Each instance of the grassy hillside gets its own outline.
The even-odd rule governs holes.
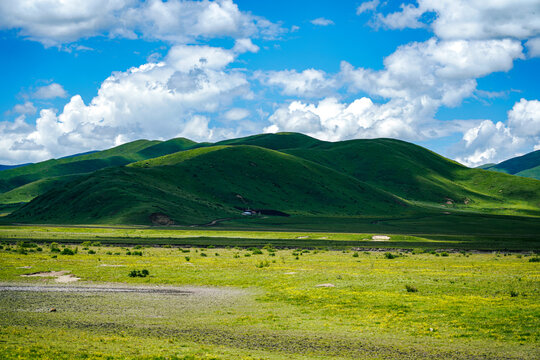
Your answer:
[[[533,152],[517,157],[507,160],[498,164],[492,164],[489,166],[482,167],[487,170],[497,171],[520,176],[525,177],[535,178],[540,180],[540,150],[538,150]]]
[[[72,223],[148,223],[152,213],[163,213],[179,224],[199,224],[223,217],[239,217],[242,207],[266,211],[272,210],[295,215],[344,215],[381,214],[393,209],[401,211],[408,208],[406,203],[393,196],[353,178],[323,166],[290,155],[259,147],[241,145],[237,146],[221,146],[196,149],[135,163],[127,167],[105,169],[42,195],[9,217],[13,221],[23,221],[29,219],[34,222]]]
[[[140,140],[121,145],[107,150],[80,155],[51,160],[7,170],[0,172],[0,204],[26,202],[39,195],[71,179],[70,175],[90,173],[97,170],[108,167],[125,165],[135,161],[156,157],[186,149],[197,144],[189,139],[179,138],[166,141],[156,141]]]
[[[241,218],[240,209],[270,210],[293,215],[294,220],[280,221],[285,226],[317,226],[317,219],[327,222],[334,218],[336,223],[350,224],[351,229],[364,228],[364,224],[379,223],[380,219],[409,219],[384,228],[391,232],[399,231],[400,224],[434,223],[430,231],[442,224],[451,228],[451,215],[475,216],[479,214],[540,216],[540,181],[479,169],[470,169],[416,145],[392,139],[355,140],[332,143],[320,141],[301,134],[283,133],[259,135],[221,142],[214,146],[194,143],[184,139],[154,144],[137,151],[131,158],[140,157],[181,148],[194,148],[154,158],[147,158],[122,167],[105,169],[73,179],[57,178],[58,183],[43,181],[3,194],[14,198],[34,195],[30,190],[40,186],[50,190],[7,218],[7,221],[43,223],[85,223],[150,224],[150,214],[163,214],[175,224],[201,224],[222,218]],[[489,219],[482,222],[482,228],[489,228]],[[466,230],[474,230],[474,220]],[[261,221],[261,226],[272,225],[267,221]],[[249,220],[253,227],[260,220]]]
[[[270,134],[263,134],[250,136],[242,138],[226,140],[216,143],[216,145],[251,145],[263,147],[274,150],[280,150],[298,148],[309,148],[320,144],[324,142],[300,133],[290,133],[282,132],[284,133]]]

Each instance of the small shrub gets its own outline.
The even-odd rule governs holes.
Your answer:
[[[57,259],[57,255],[52,255],[51,258],[55,259],[56,257]]]
[[[207,257],[207,254],[202,252],[200,253],[201,257]]]
[[[92,245],[92,242],[90,241],[84,241],[81,245],[81,246],[86,247],[88,247]]]
[[[212,245],[210,245],[206,247],[209,249],[212,249],[216,247]]]
[[[253,251],[252,249],[252,254],[255,255],[260,255],[264,253],[260,250],[261,249],[256,248]]]
[[[450,255],[446,252],[442,252],[440,255],[444,257],[448,257]]]
[[[216,252],[215,255],[216,256],[220,256],[220,254]]]
[[[530,258],[529,261],[530,262],[540,262],[540,257],[532,257],[534,258]]]
[[[352,256],[356,258],[359,257],[359,253],[358,252],[354,252]]]
[[[93,250],[89,250],[88,253],[89,254],[95,254],[97,253]]]
[[[129,251],[127,251],[126,254],[126,255],[130,256],[128,255],[132,255],[133,254]]]
[[[144,248],[140,245],[137,245],[133,248],[136,249],[141,249]]]
[[[393,254],[389,252],[386,252],[384,255],[386,259],[394,259],[399,256],[394,254]]]
[[[164,248],[171,248],[173,247],[169,244],[167,244],[162,247]]]
[[[37,246],[36,251],[41,252],[44,250],[40,247],[38,247]]]
[[[517,297],[519,294],[517,291],[513,290],[510,291],[510,296],[513,297]]]
[[[149,271],[145,269],[141,270],[143,271],[137,270],[133,270],[127,275],[130,277],[145,277],[149,275]]]
[[[270,264],[267,260],[264,260],[259,262],[256,264],[257,269],[258,268],[269,267],[270,265]]]
[[[295,260],[299,260],[299,256],[297,256],[296,255]]]
[[[190,249],[187,249],[179,248],[179,252],[180,251],[183,253],[190,253]]]
[[[189,262],[191,258],[189,257],[191,256],[185,256],[185,260]]]
[[[107,253],[106,251],[106,255],[112,255],[112,252],[108,251]]]
[[[406,291],[412,293],[418,292],[418,289],[415,287],[411,285],[407,285],[409,284],[405,285]]]
[[[92,242],[91,245],[92,246],[98,247],[102,245],[101,242],[100,242],[94,241],[96,242]]]
[[[249,253],[244,254],[245,257],[251,257],[251,254]]]
[[[240,255],[237,253],[236,252],[233,256],[233,258],[236,258],[234,259],[239,258],[240,258]]]
[[[69,248],[64,248],[61,253],[63,255],[74,255],[75,253],[74,251]]]
[[[50,251],[53,252],[61,252],[61,251],[58,246],[58,243],[54,242],[50,244]]]

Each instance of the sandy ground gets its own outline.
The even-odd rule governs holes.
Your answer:
[[[372,236],[372,240],[375,241],[386,241],[390,240],[390,237],[389,236],[381,235],[374,235],[376,236]]]
[[[165,286],[128,286],[121,284],[110,283],[101,285],[79,285],[75,286],[71,285],[34,285],[18,283],[0,283],[0,293],[12,291],[21,292],[64,292],[71,293],[92,292],[115,293],[146,293],[155,294],[178,295],[191,295],[210,296],[214,297],[236,295],[245,295],[248,291],[241,289],[228,288],[206,287],[182,286],[183,287]]]
[[[62,283],[66,283],[75,282],[81,279],[77,277],[72,274],[71,275],[69,271],[62,270],[64,271],[59,271],[41,272],[30,274],[24,274],[20,276],[25,277],[56,277],[55,282]]]

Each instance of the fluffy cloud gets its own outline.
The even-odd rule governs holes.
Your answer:
[[[379,0],[373,0],[371,1],[366,1],[357,7],[356,14],[359,15],[365,12],[372,11],[374,11],[378,6],[380,2]]]
[[[35,114],[37,110],[35,106],[34,106],[32,102],[27,101],[24,103],[15,105],[12,111],[15,113],[27,115],[31,115]]]
[[[281,89],[282,94],[291,96],[312,97],[323,97],[337,87],[337,81],[335,77],[329,76],[322,70],[311,69],[307,69],[301,72],[294,70],[273,71],[265,72],[256,72],[254,77],[267,86],[277,87]]]
[[[456,40],[452,41],[441,41],[433,38],[425,42],[408,44],[400,47],[392,54],[384,59],[385,68],[380,71],[360,68],[355,70],[349,63],[342,63],[342,77],[351,84],[352,89],[365,91],[371,94],[387,98],[400,98],[408,100],[423,98],[427,101],[436,101],[438,105],[455,106],[459,104],[463,98],[470,96],[476,88],[476,78],[498,71],[507,71],[512,68],[514,59],[523,58],[521,42],[509,39],[473,41]]]
[[[196,1],[171,0],[167,1],[157,0],[142,1],[136,0],[96,0],[92,1],[80,0],[63,1],[59,0],[20,0],[14,2],[0,1],[0,29],[17,29],[22,37],[41,42],[46,46],[53,46],[73,42],[79,39],[102,35],[114,37],[159,39],[176,43],[186,43],[196,38],[223,37],[243,38],[255,36],[270,38],[278,36],[285,31],[279,25],[262,18],[240,11],[232,0]]]
[[[250,115],[250,113],[247,109],[239,108],[234,108],[227,111],[224,115],[225,119],[232,121],[236,121],[244,119]]]
[[[477,0],[418,0],[418,6],[410,5],[402,5],[401,11],[384,16],[379,14],[378,21],[390,28],[402,29],[406,27],[415,28],[429,25],[440,39],[478,39],[511,38],[524,39],[532,37],[540,32],[540,3],[536,0],[499,0],[495,1]],[[429,24],[422,22],[424,15],[435,14],[435,19]]]
[[[495,123],[490,120],[486,120],[465,132],[462,141],[454,148],[453,152],[458,161],[470,166],[477,166],[486,163],[496,163],[504,160],[510,157],[519,155],[530,151],[536,149],[540,146],[540,101],[522,99],[513,106],[513,107],[508,113],[508,120],[506,124],[499,122]]]
[[[53,83],[48,85],[40,87],[34,92],[32,96],[35,98],[40,99],[48,99],[59,98],[57,97],[63,98],[67,97],[67,93],[62,86],[62,85],[55,83]]]
[[[227,67],[236,58],[233,51],[205,46],[192,46],[180,45],[172,47],[163,63],[150,63],[121,72],[114,73],[102,83],[97,95],[86,105],[79,95],[73,96],[60,113],[52,109],[42,109],[35,125],[26,125],[22,119],[13,123],[0,121],[0,149],[4,149],[0,163],[14,162],[18,159],[33,161],[89,150],[106,148],[139,138],[170,138],[174,136],[186,136],[196,140],[208,140],[234,134],[234,130],[227,130],[209,127],[210,118],[203,114],[215,112],[228,105],[236,98],[248,98],[252,96],[245,74]]]
[[[348,104],[339,102],[336,98],[329,97],[322,100],[316,104],[304,103],[300,101],[294,101],[277,109],[269,118],[271,125],[265,128],[265,132],[291,131],[302,132],[320,139],[334,141],[358,138],[367,138],[388,137],[414,140],[445,136],[456,131],[462,131],[473,125],[465,122],[437,122],[432,119],[433,109],[427,108],[420,102],[408,102],[398,99],[382,104],[373,103],[371,99],[364,97],[356,100]]]
[[[540,57],[540,37],[536,37],[527,41],[526,44],[525,44],[528,50],[528,56],[531,58],[536,57]]]
[[[321,17],[319,18],[317,18],[310,21],[313,25],[322,26],[326,26],[333,25],[334,23],[332,20]]]

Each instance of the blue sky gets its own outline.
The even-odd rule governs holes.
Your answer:
[[[0,67],[5,84],[0,89],[0,163],[9,164],[39,161],[85,151],[107,148],[140,138],[161,139],[183,136],[199,141],[212,141],[264,132],[297,131],[325,140],[335,141],[359,138],[394,137],[419,144],[470,166],[499,161],[540,148],[540,1],[461,1],[457,0],[383,1],[206,1],[156,0],[141,2],[136,0],[96,1],[21,0],[15,5],[0,4]]]

